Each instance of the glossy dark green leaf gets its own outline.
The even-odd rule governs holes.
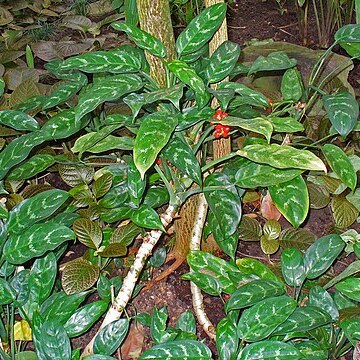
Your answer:
[[[304,281],[306,277],[305,267],[304,264],[304,260],[301,251],[293,248],[289,248],[287,249],[283,249],[281,256],[281,267],[283,276],[286,282],[290,286],[301,286]]]
[[[359,302],[360,300],[360,278],[354,277],[348,277],[348,278],[340,282],[336,285],[336,289],[346,296],[351,299]]]
[[[167,254],[166,248],[164,246],[157,249],[150,258],[148,262],[148,265],[155,268],[159,268],[160,267],[165,263]]]
[[[198,161],[191,148],[185,141],[176,136],[173,136],[164,150],[164,156],[177,168],[183,173],[198,184],[202,184],[201,171],[200,166]]]
[[[129,319],[120,319],[110,323],[100,330],[94,341],[93,350],[95,354],[100,354],[109,355],[113,354],[123,341],[128,331],[129,327]]]
[[[293,68],[285,71],[282,78],[281,87],[281,91],[282,97],[286,100],[299,101],[302,95],[303,91],[303,85],[301,77],[301,74],[297,69]]]
[[[70,338],[82,335],[89,330],[94,323],[102,316],[108,307],[108,302],[102,300],[100,301],[92,302],[76,310],[73,314],[67,321],[64,325],[65,330]]]
[[[118,22],[116,23],[112,23],[111,25],[114,29],[126,32],[127,36],[140,48],[145,50],[155,56],[163,58],[166,57],[166,49],[160,40],[156,38],[148,33],[129,23]]]
[[[227,360],[235,358],[238,346],[239,340],[237,336],[237,330],[236,326],[233,322],[229,317],[225,317],[217,324],[216,329],[216,345],[219,355],[219,360]]]
[[[228,312],[234,310],[241,309],[255,304],[267,298],[279,296],[285,294],[285,288],[282,283],[269,280],[260,279],[258,280],[254,280],[247,284],[243,285],[233,293],[227,301],[225,305],[225,311]]]
[[[5,305],[9,304],[15,300],[17,296],[14,289],[12,287],[7,281],[2,278],[0,278],[0,303],[1,305]]]
[[[100,226],[95,222],[85,218],[80,218],[75,220],[73,224],[73,230],[79,241],[88,247],[95,249],[99,248],[102,241],[102,232]]]
[[[328,351],[325,346],[318,342],[313,340],[309,340],[311,341],[304,341],[298,342],[294,345],[300,352],[305,359],[309,360],[327,360],[328,358]]]
[[[210,295],[215,296],[219,296],[223,290],[221,285],[217,278],[212,276],[208,274],[197,272],[191,272],[183,275],[182,274],[182,279],[191,281],[195,284],[203,291]]]
[[[163,230],[164,228],[159,216],[156,211],[147,205],[141,205],[140,207],[132,212],[130,216],[131,220],[138,226],[150,229],[156,229]]]
[[[92,148],[87,149],[87,152],[94,153],[99,153],[104,152],[115,149],[116,150],[132,150],[134,146],[134,140],[132,137],[126,136],[119,136],[109,135],[102,140],[101,140],[91,147]]]
[[[0,153],[0,180],[3,179],[11,168],[18,164],[26,158],[34,147],[42,143],[47,140],[42,131],[35,131],[30,133],[23,135],[11,141]]]
[[[291,332],[300,331],[308,331],[324,325],[331,322],[331,317],[324,311],[320,308],[313,306],[297,307],[295,310],[286,321],[281,324],[275,331],[273,335],[285,335]]]
[[[238,259],[236,260],[236,264],[242,273],[250,275],[255,275],[259,278],[266,280],[269,280],[273,282],[281,282],[281,281],[265,264],[258,260],[252,258],[248,258],[244,257],[245,258]]]
[[[21,233],[10,236],[4,248],[4,253],[8,262],[15,264],[22,264],[31,259],[42,255],[49,250],[53,250],[66,241],[75,239],[75,234],[67,227],[52,223],[48,223],[40,224],[36,224]]]
[[[118,49],[107,51],[99,51],[89,52],[73,57],[67,59],[59,66],[63,70],[77,69],[89,73],[98,73],[103,72],[120,73],[133,72],[141,69],[141,62],[137,57],[120,47]]]
[[[193,314],[190,310],[185,310],[179,317],[176,324],[176,328],[177,328],[185,332],[196,334],[196,322],[195,318]]]
[[[322,160],[309,151],[305,150],[297,149],[287,145],[269,144],[270,145],[256,144],[246,146],[242,149],[237,151],[237,154],[258,163],[267,164],[274,167],[282,169],[294,168],[308,170],[318,170],[326,172],[326,167]]]
[[[238,360],[256,360],[260,359],[265,360],[271,360],[275,359],[280,360],[298,360],[302,359],[302,355],[299,350],[297,350],[295,346],[291,345],[291,344],[278,341],[261,341],[249,345],[244,348],[239,355]]]
[[[169,201],[169,194],[166,188],[162,187],[151,187],[146,191],[145,196],[143,200],[143,204],[147,205],[153,208],[157,208],[163,205]]]
[[[206,177],[205,186],[227,186],[226,189],[207,191],[205,193],[206,200],[218,223],[222,231],[224,236],[229,236],[233,235],[240,222],[242,212],[240,200],[237,191],[233,185],[232,187],[227,175],[219,173],[214,173]]]
[[[275,71],[288,69],[293,67],[297,64],[297,60],[288,57],[286,53],[282,51],[278,51],[280,52],[275,52],[271,53],[266,57],[260,56],[254,61],[249,70],[248,75],[250,75],[260,71]]]
[[[237,62],[240,54],[240,46],[237,44],[230,41],[224,41],[215,51],[211,56],[209,63],[205,71],[205,77],[209,83],[216,83],[222,80],[231,73]]]
[[[177,119],[170,116],[170,114],[164,113],[153,113],[142,120],[134,145],[134,162],[142,177],[144,177],[145,172],[152,166],[155,161],[160,150],[168,143],[169,139],[177,124]]]
[[[309,298],[309,305],[318,307],[319,308],[326,311],[331,317],[333,321],[336,321],[339,317],[339,312],[335,303],[333,299],[329,293],[321,287],[320,286],[316,286],[310,289]]]
[[[98,265],[94,264],[87,260],[82,258],[78,258],[64,264],[62,268],[62,274],[61,278],[62,286],[66,294],[70,295],[76,293],[86,290],[93,286],[96,282],[98,278],[100,270]]]
[[[301,175],[297,177],[282,184],[274,185],[269,187],[269,191],[274,204],[277,208],[292,225],[296,228],[300,226],[304,221],[308,213],[309,205],[309,197],[307,187],[305,182]]]
[[[146,179],[142,178],[140,173],[136,167],[134,162],[131,158],[131,160],[128,165],[127,178],[127,184],[129,191],[129,193],[132,198],[132,200],[135,204],[137,206],[139,205],[142,199],[142,197],[146,187]]]
[[[264,339],[272,333],[293,313],[297,305],[296,301],[285,295],[281,296],[268,298],[259,302],[243,312],[238,323],[238,336],[243,340],[250,342],[260,341],[260,340]]]
[[[302,131],[304,131],[304,126],[298,121],[295,118],[291,117],[269,117],[268,119],[273,125],[274,131],[277,132],[281,132],[292,133]]]
[[[360,25],[358,24],[349,24],[342,27],[338,30],[336,32],[334,36],[335,40],[338,42],[360,42]]]
[[[360,260],[356,260],[349,264],[347,268],[333,278],[325,285],[324,286],[325,289],[328,289],[333,286],[338,282],[348,277],[357,274],[359,271],[360,273]]]
[[[226,5],[223,3],[219,3],[205,8],[201,13],[190,22],[186,29],[181,32],[176,41],[176,50],[179,56],[195,52],[202,47],[208,42],[224,20],[226,13]]]
[[[353,95],[348,92],[339,92],[332,95],[325,95],[322,97],[325,109],[330,120],[332,125],[339,134],[345,138],[353,129],[356,124],[359,113],[359,105],[357,101]]]
[[[349,341],[355,346],[357,341],[360,339],[360,317],[355,317],[357,318],[350,319],[340,322],[340,327],[343,329],[346,336]]]
[[[343,182],[346,185],[351,189],[354,190],[356,186],[357,181],[357,177],[356,172],[351,162],[347,156],[342,149],[335,145],[331,144],[325,144],[322,148],[322,150],[328,163],[331,168],[339,177]]]
[[[169,341],[165,343],[157,345],[143,352],[139,359],[140,360],[147,360],[154,359],[163,360],[167,359],[172,360],[185,359],[208,360],[212,360],[211,350],[203,343],[198,341],[192,340],[178,340],[176,341]]]
[[[34,118],[23,112],[15,110],[2,110],[0,113],[0,124],[11,127],[19,131],[34,131],[39,129],[40,127],[38,123]]]
[[[150,333],[152,338],[156,345],[157,344],[162,343],[166,330],[166,325],[168,318],[168,313],[166,307],[159,308],[159,309],[155,307],[153,311],[150,328]]]
[[[307,277],[310,279],[314,279],[319,276],[323,274],[331,265],[343,250],[345,246],[344,242],[339,235],[332,234],[320,238],[315,241],[314,244],[309,247],[305,253],[304,257],[304,261]]]

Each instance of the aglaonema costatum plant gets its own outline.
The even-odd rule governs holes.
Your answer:
[[[66,238],[59,244],[51,232],[36,238],[36,247],[25,247],[26,239],[8,230],[9,222],[23,205],[37,199],[43,192],[20,203],[10,211],[2,206],[1,214],[4,231],[2,257],[15,254],[6,260],[13,266],[2,278],[6,285],[22,265],[30,273],[36,264],[58,253],[65,241],[75,238],[90,248],[90,253],[66,273],[73,281],[64,286],[68,293],[59,292],[67,299],[87,292],[99,277],[97,287],[101,294],[108,283],[100,273],[112,258],[119,258],[135,236],[141,234],[143,241],[119,291],[115,295],[99,332],[87,347],[84,355],[95,352],[87,358],[110,358],[127,334],[130,317],[120,318],[131,297],[145,263],[161,236],[172,222],[183,202],[194,194],[203,194],[203,208],[196,213],[195,226],[199,241],[205,221],[223,251],[234,260],[238,241],[237,228],[240,222],[242,197],[246,189],[268,189],[276,206],[295,227],[300,226],[307,216],[309,200],[304,174],[309,171],[324,173],[328,169],[317,147],[315,152],[292,144],[290,135],[303,131],[304,105],[311,105],[320,95],[337,134],[346,137],[356,125],[358,106],[351,92],[343,91],[326,94],[321,90],[323,79],[319,78],[320,70],[330,51],[326,52],[316,65],[309,83],[304,85],[296,68],[296,61],[282,52],[259,58],[251,65],[239,69],[251,77],[274,71],[284,72],[280,101],[271,103],[264,94],[240,83],[228,81],[220,83],[215,91],[209,87],[238,70],[239,45],[226,41],[209,58],[207,44],[225,17],[226,5],[218,4],[206,9],[188,25],[176,41],[177,59],[165,63],[167,74],[167,88],[160,88],[149,74],[144,50],[164,60],[167,50],[159,40],[130,24],[114,22],[113,27],[127,33],[137,47],[126,45],[108,51],[95,51],[45,65],[51,75],[62,81],[49,96],[30,98],[16,108],[0,112],[0,123],[24,133],[7,144],[0,154],[0,179],[28,179],[30,170],[32,179],[57,163],[61,177],[73,188],[65,195],[73,202],[67,207]],[[48,299],[39,299],[31,318],[22,311],[15,288],[0,300],[5,307],[11,305],[33,330],[33,338],[38,358],[56,357],[61,350],[62,359],[78,359],[81,352],[71,350],[69,338],[75,334],[67,326],[70,317],[62,321],[45,316],[41,309],[55,305],[56,292],[50,287]],[[166,336],[151,352],[142,354],[142,359],[152,358],[154,351],[159,359],[187,355],[205,359],[212,357],[205,345],[192,339],[181,340]],[[343,151],[334,145],[323,148],[327,163],[342,180],[346,178],[350,189],[355,188],[354,169]],[[232,136],[234,140],[241,135],[244,139],[242,147],[233,146],[233,152],[221,159],[211,160],[210,139]],[[352,54],[360,40],[359,26],[351,25],[338,30],[335,42],[342,45]],[[46,157],[35,151],[49,144],[54,144],[64,141],[64,154],[54,154]],[[95,320],[84,310],[84,320],[74,317],[85,332]],[[124,220],[140,231],[128,237],[122,226]],[[41,218],[48,227],[54,223],[54,210]],[[110,224],[119,225],[125,232],[121,237],[114,235]],[[297,302],[281,294],[284,303],[295,310]],[[43,210],[34,205],[28,214],[27,221]],[[110,299],[105,295],[96,314],[102,314],[104,303]],[[8,334],[2,340],[14,345],[16,340]],[[77,102],[74,107],[69,100],[77,94]],[[42,329],[50,329],[51,335],[42,335]],[[234,293],[240,284],[238,280],[232,287]],[[258,279],[250,274],[249,281]],[[213,98],[219,105],[213,108]],[[22,253],[30,253],[25,259]]]

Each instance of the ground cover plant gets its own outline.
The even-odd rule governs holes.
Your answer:
[[[194,219],[186,254],[191,271],[182,277],[192,282],[195,313],[202,327],[216,343],[219,359],[268,359],[338,358],[359,347],[359,260],[355,260],[329,279],[332,263],[344,256],[360,257],[359,235],[355,230],[343,231],[356,221],[359,215],[357,177],[358,163],[357,148],[352,144],[358,128],[359,107],[352,89],[340,75],[351,63],[343,62],[330,69],[328,64],[335,46],[342,46],[353,60],[359,57],[360,25],[347,24],[335,33],[334,44],[320,55],[306,77],[297,66],[297,60],[280,51],[260,56],[250,63],[239,63],[240,45],[225,40],[209,54],[209,44],[226,17],[226,4],[220,3],[205,8],[177,37],[174,55],[169,57],[169,45],[129,22],[112,21],[111,26],[120,33],[126,33],[133,43],[122,45],[110,50],[96,50],[46,63],[43,68],[53,85],[47,91],[23,100],[20,91],[10,93],[7,81],[2,80],[3,108],[0,112],[1,133],[0,172],[3,200],[0,210],[1,221],[0,300],[2,307],[0,327],[1,353],[5,359],[79,359],[111,359],[127,335],[132,320],[149,326],[154,346],[141,354],[140,359],[213,358],[209,348],[197,339],[195,317],[187,311],[179,319],[175,328],[167,326],[168,314],[166,308],[154,308],[152,315],[127,312],[127,304],[141,289],[139,282],[146,266],[158,266],[164,262],[165,253],[161,250],[147,262],[161,237],[168,230],[185,202],[197,198],[192,215]],[[337,228],[333,234],[316,239],[300,227],[308,216],[309,206],[324,208],[331,200]],[[279,222],[273,219],[261,223],[248,216],[242,216],[244,203],[267,195],[272,204],[293,227],[282,232]],[[239,239],[260,241],[263,252],[269,256],[283,248],[278,272],[251,258],[239,258],[235,255]],[[224,300],[225,317],[215,327],[205,315],[200,290]],[[249,84],[249,80],[263,79],[274,73],[281,77],[273,99]],[[85,349],[73,349],[70,340],[87,332],[104,315],[100,329]],[[322,118],[323,136],[315,140],[308,135],[307,124],[314,113]],[[87,248],[83,256],[64,262],[64,254],[72,242],[79,242]],[[212,234],[224,258],[200,250],[200,242]],[[40,182],[41,176],[54,172],[62,182],[62,190]],[[230,151],[221,157],[216,156],[214,142],[231,138]],[[164,68],[164,84],[153,70],[150,54]],[[34,63],[31,48],[26,49],[27,68],[31,69]],[[122,269],[121,276],[109,277],[114,269]],[[26,347],[28,340],[33,342],[34,352]],[[241,82],[234,80],[239,76],[246,79]],[[96,292],[97,300],[90,298]]]

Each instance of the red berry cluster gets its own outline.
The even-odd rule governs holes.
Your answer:
[[[227,138],[229,135],[230,127],[225,125],[219,124],[217,124],[214,126],[215,130],[214,135],[215,139],[223,138]],[[212,117],[213,118],[219,120],[219,121],[228,116],[228,113],[224,112],[220,109],[218,109]]]

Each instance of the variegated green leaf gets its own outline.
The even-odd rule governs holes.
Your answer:
[[[308,331],[324,325],[331,322],[331,317],[324,311],[322,309],[315,306],[306,306],[304,307],[297,307],[293,313],[288,317],[286,321],[281,324],[275,331],[273,335],[285,335],[291,332]]]
[[[305,270],[304,261],[302,254],[299,250],[292,248],[287,249],[283,249],[281,256],[281,267],[283,276],[286,282],[290,286],[301,286],[306,278],[306,274]]]
[[[345,247],[345,243],[339,235],[335,234],[331,234],[320,238],[315,241],[307,250],[304,256],[304,261],[307,277],[307,278],[312,279],[316,278],[323,274],[331,265],[339,255]]]
[[[195,71],[195,70],[184,62],[179,60],[174,60],[166,64],[167,66],[172,73],[184,83],[190,87],[194,91],[197,104],[197,107],[200,109],[206,105],[210,98],[210,96],[206,90],[205,84],[199,75]]]
[[[132,93],[126,96],[123,100],[132,110],[134,118],[136,117],[140,110],[143,105],[149,104],[163,100],[170,101],[178,110],[180,105],[179,102],[183,95],[183,91],[184,85],[180,83],[169,88],[161,89],[146,93]]]
[[[31,259],[42,255],[49,250],[53,250],[66,241],[75,239],[75,234],[68,228],[64,226],[60,226],[57,224],[49,222],[50,223],[36,224],[19,234],[15,234],[9,237],[9,239],[5,245],[4,250],[4,254],[8,262],[15,264],[22,264]]]
[[[237,329],[234,323],[229,317],[225,317],[217,324],[216,329],[216,346],[218,350],[219,356],[219,360],[223,360],[234,359],[237,352],[239,340],[237,336]]]
[[[286,70],[282,78],[281,87],[281,91],[282,97],[286,100],[299,101],[302,95],[303,91],[303,85],[300,72],[297,69],[294,68]]]
[[[163,340],[166,333],[166,325],[168,318],[168,313],[166,307],[159,308],[159,310],[156,306],[153,311],[153,314],[151,319],[150,332],[152,338],[156,345],[157,344],[164,342]]]
[[[339,312],[336,305],[334,300],[329,293],[320,286],[315,286],[310,289],[309,298],[309,305],[315,306],[321,309],[326,311],[331,317],[333,321],[336,321],[339,317]]]
[[[177,124],[177,118],[165,113],[153,113],[145,118],[141,123],[140,128],[137,134],[134,146],[134,161],[142,177],[144,177],[145,172],[150,168],[155,161],[158,154],[164,146],[168,143],[169,139]]]
[[[238,335],[243,341],[252,342],[259,341],[266,338],[268,336],[286,320],[294,311],[297,305],[296,301],[286,295],[268,298],[259,302],[250,308],[244,311],[241,316],[238,325]]]
[[[167,359],[172,360],[185,359],[208,360],[212,360],[211,350],[203,343],[198,341],[192,340],[177,340],[175,341],[167,341],[166,343],[157,345],[143,352],[139,359],[140,360],[147,360],[154,359],[163,360]]]
[[[182,275],[182,279],[191,281],[195,284],[203,291],[210,295],[214,296],[218,296],[221,294],[222,290],[221,284],[219,282],[216,278],[208,274],[196,272],[192,272]]]
[[[79,102],[75,109],[75,119],[78,120],[82,118],[86,114],[92,111],[99,105],[107,101],[113,101],[118,99],[127,93],[139,90],[143,86],[140,76],[129,74],[122,74],[120,75],[108,76],[103,78],[97,79],[97,81],[85,87],[79,96]]]
[[[355,260],[357,261],[354,261],[343,271],[339,274],[333,278],[325,285],[324,284],[324,289],[328,289],[333,286],[338,282],[352,275],[354,275],[360,272],[360,260]]]
[[[354,190],[356,186],[357,178],[356,172],[351,162],[347,156],[342,149],[335,145],[331,144],[325,144],[322,148],[322,150],[328,163],[331,168],[339,177],[343,182],[346,185],[351,189]]]
[[[142,204],[138,209],[137,209],[132,212],[130,216],[131,220],[137,225],[144,228],[155,229],[164,230],[164,228],[159,216],[156,211],[147,205]]]
[[[219,83],[218,89],[232,89],[241,96],[242,103],[262,108],[266,107],[270,107],[270,104],[266,96],[259,92],[248,87],[243,84],[242,84],[235,82],[224,82],[220,84]]]
[[[133,159],[132,158],[128,165],[127,178],[127,184],[130,196],[131,196],[132,200],[137,207],[140,203],[144,192],[146,187],[146,179],[142,179],[140,173],[137,169],[134,163]]]
[[[15,110],[4,110],[0,112],[0,124],[11,127],[19,131],[32,131],[40,129],[38,122],[32,117],[23,112]]]
[[[196,17],[190,22],[186,29],[181,32],[176,41],[176,50],[179,56],[195,52],[205,45],[211,38],[224,20],[226,13],[226,5],[223,3],[220,3],[207,7]]]
[[[183,140],[182,140],[177,136],[173,136],[170,140],[168,144],[164,149],[164,156],[177,168],[183,173],[198,184],[201,185],[202,182],[200,165],[197,159],[189,145]]]
[[[150,34],[129,23],[118,22],[116,23],[112,23],[111,25],[114,29],[126,32],[127,36],[140,48],[145,50],[155,56],[163,58],[166,57],[166,49],[160,40],[156,38]]]
[[[99,276],[100,270],[98,265],[94,264],[87,260],[82,258],[77,258],[63,265],[62,270],[61,282],[64,290],[67,295],[72,295],[72,294],[87,290],[95,284]]]
[[[251,258],[245,258],[247,257],[239,259],[236,260],[236,264],[242,273],[250,275],[254,275],[258,278],[275,282],[281,282],[281,280],[264,264],[258,260]]]
[[[113,354],[123,341],[129,329],[129,319],[120,319],[110,323],[101,329],[95,338],[94,344],[93,346],[93,350],[95,354],[100,354],[109,355]]]
[[[28,179],[42,172],[52,165],[54,164],[55,160],[53,156],[48,154],[37,154],[32,157],[12,170],[6,179],[13,180]]]
[[[273,130],[272,123],[265,118],[260,117],[249,119],[245,119],[229,116],[222,120],[218,122],[222,124],[222,125],[226,125],[232,127],[239,127],[246,130],[264,135],[268,142],[270,142],[271,137]]]
[[[246,146],[242,149],[237,151],[237,154],[258,163],[267,164],[274,167],[282,169],[291,168],[295,168],[307,170],[318,170],[326,172],[326,167],[322,160],[309,151],[297,149],[287,145],[269,144],[270,145],[256,144]]]
[[[360,41],[360,24],[349,24],[342,27],[338,30],[336,32],[334,36],[335,40],[338,42],[343,43],[341,42],[350,43],[359,43]]]
[[[270,53],[267,57],[261,56],[258,57],[251,66],[248,75],[250,75],[260,71],[275,71],[288,69],[294,67],[297,63],[296,59],[289,58],[287,54],[282,51]]]
[[[240,222],[242,212],[241,211],[241,203],[236,188],[232,186],[227,175],[219,173],[214,173],[206,177],[205,186],[226,186],[228,187],[220,190],[205,191],[206,200],[218,223],[224,236],[225,237],[233,235]]]
[[[166,188],[162,187],[151,187],[146,191],[145,196],[143,200],[143,204],[145,204],[153,208],[157,208],[163,205],[169,201],[169,194]]]
[[[99,300],[88,304],[80,308],[76,311],[73,314],[67,321],[64,325],[65,330],[70,338],[79,336],[88,331],[94,323],[96,323],[106,310],[108,307],[108,301]]]
[[[323,99],[324,106],[331,123],[335,129],[341,136],[346,137],[353,129],[356,124],[359,113],[359,105],[357,101],[353,95],[348,92],[339,92],[333,95],[324,95],[322,99]]]
[[[302,177],[303,176],[299,176],[282,184],[274,185],[269,187],[269,191],[274,204],[277,208],[292,225],[296,228],[302,224],[306,217],[308,212],[309,206],[309,199],[307,187],[305,182]]]
[[[0,278],[0,303],[1,305],[5,305],[9,304],[14,301],[17,297],[17,295],[15,291],[12,287],[7,281],[2,278]]]
[[[77,69],[84,72],[93,73],[107,72],[116,73],[125,73],[138,71],[141,67],[141,60],[121,47],[117,49],[109,51],[101,51],[89,52],[73,57],[66,59],[60,66],[60,70],[68,70]]]
[[[215,51],[212,55],[205,71],[205,77],[209,83],[216,83],[222,80],[231,73],[238,60],[240,53],[240,46],[237,44],[230,41],[224,41]]]
[[[358,341],[360,338],[360,317],[355,317],[357,318],[348,319],[341,322],[340,321],[340,326],[343,330],[347,338],[351,343],[355,346]]]
[[[93,146],[91,148],[87,149],[87,152],[94,153],[99,153],[115,149],[118,150],[132,150],[134,146],[134,138],[126,136],[118,136],[108,135],[107,137],[102,140],[98,142]]]
[[[63,139],[68,137],[76,133],[80,130],[86,126],[90,119],[91,118],[82,118],[81,121],[75,119],[75,113],[74,109],[70,109],[59,112],[55,115],[42,126],[42,132],[46,138],[55,140],[59,139]]]
[[[360,278],[354,277],[348,277],[348,278],[340,282],[336,285],[336,289],[346,296],[351,299],[359,302],[360,300]]]
[[[0,153],[0,180],[3,179],[11,168],[18,164],[26,158],[34,147],[42,143],[47,140],[42,132],[43,131],[34,131],[34,132],[23,135],[11,141]]]
[[[293,117],[270,117],[266,118],[273,124],[274,131],[278,132],[295,133],[293,132],[303,131],[304,129],[303,125]]]
[[[55,189],[42,192],[30,198],[23,201],[10,211],[7,226],[7,231],[11,234],[21,233],[35,223],[45,219],[50,216],[69,198],[69,194],[61,190]]]
[[[250,276],[246,276],[234,265],[209,253],[201,251],[190,251],[187,256],[188,263],[192,270],[196,272],[210,274],[217,279],[223,289],[224,292],[228,293],[232,293],[238,288],[239,284],[245,283],[249,281]]]
[[[228,312],[232,310],[241,309],[255,304],[267,298],[279,296],[285,294],[285,286],[281,283],[270,280],[258,279],[260,280],[255,280],[242,286],[233,293],[227,301],[225,305],[225,311]]]
[[[310,360],[327,360],[328,358],[328,351],[325,346],[320,343],[316,341],[311,340],[307,340],[305,341],[298,342],[294,345],[300,352],[305,359]]]
[[[291,345],[291,344],[278,341],[261,341],[249,345],[244,348],[239,355],[238,360],[259,360],[257,359],[266,360],[298,360],[302,359],[302,355],[299,350],[297,350],[295,346]]]

